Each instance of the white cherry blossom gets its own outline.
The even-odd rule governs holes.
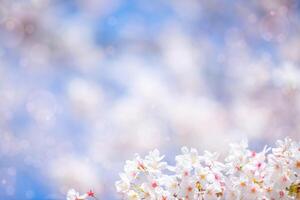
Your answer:
[[[121,194],[123,199],[167,200],[223,200],[227,199],[234,200],[266,200],[289,199],[300,199],[300,144],[288,138],[277,141],[276,145],[273,149],[265,146],[261,152],[256,152],[249,149],[247,141],[230,145],[229,154],[223,161],[219,159],[218,153],[213,153],[206,151],[201,156],[196,149],[184,147],[181,150],[181,154],[175,157],[176,164],[172,166],[163,161],[164,156],[160,155],[158,150],[151,151],[143,160],[138,154],[133,161],[127,161],[124,170],[126,172],[120,174],[121,180],[116,182],[117,191]]]

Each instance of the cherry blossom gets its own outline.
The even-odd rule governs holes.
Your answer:
[[[90,190],[84,194],[82,195],[78,194],[80,193],[78,192],[74,189],[70,189],[67,194],[67,200],[87,200],[88,198],[92,198],[96,199],[95,194],[92,190]]]
[[[160,156],[159,151],[155,150],[151,152],[144,159],[137,155],[134,160],[126,161],[124,168],[124,172],[120,174],[121,180],[116,182],[117,192],[121,195],[122,199],[133,200],[147,199],[152,200],[188,200],[192,199],[199,200],[219,199],[220,200],[226,199],[247,200],[245,199],[260,200],[295,199],[300,199],[300,143],[287,138],[286,139],[277,141],[276,146],[272,148],[265,146],[261,152],[256,152],[249,149],[247,141],[243,141],[237,144],[231,144],[227,157],[222,162],[219,158],[218,153],[214,153],[206,151],[201,156],[196,149],[184,147],[181,150],[181,154],[175,157],[176,164],[172,166],[163,161],[164,156]]]

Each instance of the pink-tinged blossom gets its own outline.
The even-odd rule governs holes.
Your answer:
[[[80,195],[79,192],[75,191],[77,190],[71,189],[70,189],[67,194],[67,200],[89,200],[87,199],[92,198],[96,200],[95,193],[91,190],[90,190],[84,194]]]
[[[222,163],[219,158],[218,154],[205,151],[203,155],[199,155],[196,149],[189,149],[186,147],[181,148],[181,154],[176,156],[176,163],[173,167],[162,161],[165,156],[160,156],[158,150],[151,151],[143,160],[138,154],[134,160],[125,162],[124,173],[120,174],[121,180],[116,182],[116,187],[123,199],[130,200],[203,200],[223,200],[227,199],[234,200],[257,200],[300,199],[300,144],[288,138],[284,140],[277,141],[275,148],[266,147],[260,152],[256,152],[249,149],[246,141],[236,144],[230,145],[229,154]]]

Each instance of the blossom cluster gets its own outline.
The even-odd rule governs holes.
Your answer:
[[[72,189],[70,189],[67,194],[67,200],[87,200],[89,198],[94,198],[92,199],[97,200],[96,196],[95,198],[95,193],[91,190],[87,192],[84,194],[79,194],[76,190]]]
[[[161,156],[158,150],[151,151],[144,159],[137,155],[134,160],[128,160],[125,165],[123,173],[120,173],[120,180],[116,182],[116,188],[122,199],[133,200],[194,200],[214,200],[218,199],[243,200],[266,200],[289,199],[300,199],[300,143],[287,138],[283,140],[278,140],[274,148],[265,147],[261,152],[257,152],[249,150],[247,141],[236,144],[231,144],[228,154],[224,161],[220,161],[218,153],[213,153],[205,151],[203,155],[198,154],[197,150],[193,148],[189,149],[186,147],[181,148],[181,154],[176,156],[176,163],[173,167],[163,160],[165,156]]]

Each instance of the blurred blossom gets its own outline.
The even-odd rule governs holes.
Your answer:
[[[97,171],[87,160],[74,158],[71,156],[63,154],[61,157],[57,158],[52,163],[50,159],[49,170],[49,176],[51,176],[52,181],[54,181],[60,185],[59,189],[63,192],[71,187],[77,187],[83,190],[87,190],[90,188],[96,188],[99,193],[101,190],[101,186],[99,182],[100,177],[97,173]]]
[[[285,64],[276,70],[274,70],[274,81],[276,81],[275,83],[282,87],[284,87],[292,89],[298,89],[300,85],[300,69],[292,64],[290,63],[285,63]]]
[[[57,104],[54,96],[50,93],[46,91],[38,91],[32,93],[29,98],[26,106],[28,112],[31,117],[39,123],[43,124],[48,122],[55,121],[55,117],[57,110]]]
[[[118,199],[113,185],[125,161],[137,152],[142,154],[154,148],[160,149],[165,155],[174,155],[179,146],[191,146],[212,151],[223,151],[229,142],[247,138],[254,148],[261,148],[263,143],[271,143],[286,136],[299,141],[300,100],[299,90],[300,84],[300,21],[299,2],[295,0],[218,1],[214,0],[169,1],[155,0],[150,2],[113,0],[77,0],[73,1],[47,0],[2,0],[0,6],[0,199],[64,199],[67,189],[76,188],[83,192],[90,188],[96,191],[101,199]]]
[[[87,81],[79,79],[73,79],[75,80],[71,80],[68,86],[67,90],[70,101],[71,107],[72,105],[74,111],[79,115],[79,117],[87,116],[88,117],[89,115],[100,114],[93,111],[97,110],[101,110],[102,106],[103,99],[101,89],[96,84],[92,83],[90,83]]]

